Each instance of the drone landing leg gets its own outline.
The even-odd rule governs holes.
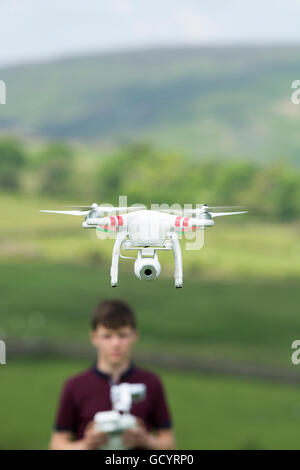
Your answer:
[[[178,239],[177,234],[173,234],[172,238],[173,242],[172,246],[173,250],[174,258],[175,270],[174,268],[175,286],[177,288],[182,288],[183,281],[182,262],[181,247]]]
[[[111,273],[110,271],[111,277],[111,285],[112,287],[116,287],[118,282],[118,269],[119,261],[121,246],[123,242],[126,237],[126,234],[122,233],[117,233],[117,235],[114,246],[113,251],[112,258]]]

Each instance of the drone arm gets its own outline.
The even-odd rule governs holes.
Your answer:
[[[110,225],[110,217],[93,217],[89,218],[89,216],[86,220],[87,225]]]
[[[214,221],[210,219],[204,218],[194,218],[190,217],[174,216],[174,228],[180,231],[186,228],[199,227],[203,227],[212,226],[214,225]]]
[[[124,216],[108,216],[104,217],[100,217],[88,218],[86,220],[87,225],[95,225],[99,226],[100,225],[119,226],[123,226],[124,224]]]
[[[209,227],[214,225],[214,221],[208,218],[190,218],[189,221],[189,227]]]

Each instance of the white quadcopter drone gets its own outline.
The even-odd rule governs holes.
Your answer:
[[[116,288],[118,281],[118,272],[119,258],[135,259],[134,270],[137,277],[142,280],[154,280],[159,276],[161,269],[156,250],[173,250],[175,266],[174,275],[176,288],[181,288],[183,282],[181,249],[178,235],[183,232],[203,229],[214,225],[213,218],[222,216],[242,214],[248,211],[222,212],[210,212],[221,208],[217,207],[210,207],[204,204],[199,208],[179,210],[171,209],[146,210],[139,206],[124,207],[102,206],[95,203],[90,206],[72,206],[73,210],[44,210],[40,212],[46,212],[79,216],[84,216],[85,220],[82,224],[82,228],[94,228],[117,233],[113,250],[111,270],[111,286]],[[121,250],[138,250],[137,258],[122,256]],[[123,215],[107,215],[117,213]]]

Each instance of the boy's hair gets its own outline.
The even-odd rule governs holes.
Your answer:
[[[96,330],[98,326],[102,325],[107,328],[113,329],[117,329],[121,327],[128,326],[133,327],[131,328],[136,329],[136,319],[134,311],[131,309],[127,303],[121,300],[104,300],[97,304],[92,316],[91,323],[92,330]]]

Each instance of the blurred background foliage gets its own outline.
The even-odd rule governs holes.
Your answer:
[[[86,204],[93,200],[116,204],[118,195],[127,195],[129,204],[142,203],[147,205],[156,204],[183,204],[238,205],[244,206],[250,211],[246,219],[284,222],[297,220],[300,212],[300,170],[283,161],[265,164],[236,159],[221,161],[216,158],[188,159],[183,153],[162,151],[147,142],[136,142],[124,144],[113,151],[104,153],[99,152],[98,158],[91,156],[88,150],[79,149],[67,142],[57,141],[41,144],[37,147],[23,146],[21,141],[13,138],[0,138],[0,190],[27,195],[67,198],[76,198]]]

